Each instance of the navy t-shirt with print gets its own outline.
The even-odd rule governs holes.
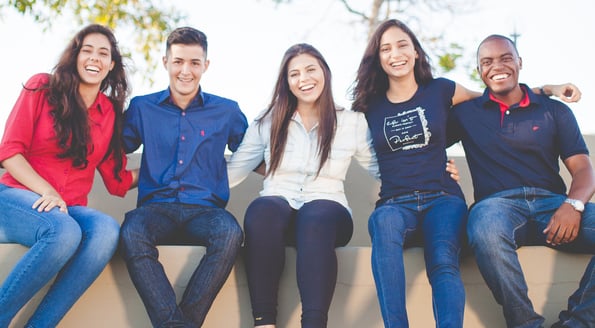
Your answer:
[[[465,198],[457,182],[453,180],[445,169],[447,160],[446,149],[446,127],[455,89],[455,83],[447,79],[438,78],[425,85],[419,85],[418,90],[410,100],[400,103],[391,103],[384,95],[370,105],[366,116],[373,140],[374,147],[377,156],[381,179],[380,201],[393,197],[417,191],[442,191]]]

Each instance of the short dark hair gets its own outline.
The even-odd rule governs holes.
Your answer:
[[[208,45],[207,39],[206,35],[202,32],[194,28],[190,27],[180,27],[172,31],[168,37],[166,43],[166,55],[171,48],[172,44],[197,45],[203,48],[206,57]]]
[[[482,40],[477,49],[476,54],[477,59],[479,59],[479,50],[484,43],[491,40],[497,39],[504,40],[510,43],[512,46],[514,50],[516,55],[519,56],[519,53],[515,43],[512,39],[503,35],[495,34],[493,34],[488,36],[483,40]]]

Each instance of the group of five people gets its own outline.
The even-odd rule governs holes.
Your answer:
[[[128,89],[120,52],[111,30],[99,25],[86,26],[73,38],[51,74],[37,74],[27,82],[7,122],[0,150],[0,163],[6,171],[0,181],[0,242],[15,242],[31,247],[0,286],[0,327],[7,327],[26,302],[55,275],[55,280],[25,327],[54,327],[104,268],[119,244],[130,275],[154,327],[200,327],[244,244],[247,275],[255,327],[276,327],[278,289],[288,244],[297,250],[297,277],[302,306],[302,327],[326,327],[337,276],[336,247],[348,244],[353,232],[352,214],[344,192],[344,182],[352,157],[381,182],[380,197],[368,223],[372,244],[372,268],[385,327],[407,327],[403,248],[413,244],[423,245],[427,275],[432,287],[433,309],[437,327],[462,327],[465,293],[459,270],[459,258],[467,236],[481,272],[503,310],[508,327],[542,327],[544,319],[533,310],[515,250],[522,245],[546,245],[557,249],[595,254],[593,205],[588,202],[595,191],[595,176],[582,135],[568,106],[540,94],[556,95],[566,101],[577,101],[581,94],[572,84],[531,89],[517,81],[522,62],[514,43],[504,36],[490,35],[478,47],[478,70],[487,88],[483,95],[444,78],[434,78],[427,54],[412,31],[400,21],[391,18],[377,28],[364,52],[352,90],[352,110],[343,109],[332,99],[331,70],[320,52],[308,44],[294,44],[284,54],[270,104],[250,125],[235,101],[204,92],[199,80],[209,67],[206,34],[188,26],[176,29],[168,36],[163,64],[169,75],[169,87],[163,91],[133,98],[124,112]],[[182,242],[206,247],[206,251],[179,302],[159,260],[157,245]],[[561,312],[556,327],[590,327],[595,325],[595,263],[592,259],[577,291],[569,299],[568,309]],[[121,196],[138,184],[137,208],[127,213],[121,227],[110,217],[86,206],[96,167],[110,193]],[[260,196],[247,207],[243,229],[226,209],[230,187],[242,182],[254,169],[265,175]],[[457,179],[457,169],[447,162],[446,148],[457,141],[463,142],[474,183],[475,203],[469,212]],[[126,170],[126,155],[142,147],[141,169]],[[562,159],[573,178],[568,194],[559,175],[558,158]],[[225,147],[234,153],[226,161]]]

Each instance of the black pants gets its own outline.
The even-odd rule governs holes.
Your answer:
[[[353,233],[353,222],[347,209],[337,202],[326,200],[317,200],[306,203],[298,210],[292,209],[284,198],[267,196],[258,198],[250,204],[246,212],[244,224],[246,247],[246,267],[251,301],[255,325],[275,324],[277,312],[277,297],[280,279],[285,261],[285,245],[295,246],[297,251],[297,281],[302,303],[302,328],[326,327],[328,312],[334,291],[337,277],[337,263],[335,247],[347,245]]]

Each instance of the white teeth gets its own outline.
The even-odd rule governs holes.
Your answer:
[[[101,70],[96,66],[87,66],[84,68],[88,71],[94,72],[97,73]]]
[[[497,74],[492,77],[493,80],[501,80],[506,78],[510,75],[506,74]]]
[[[406,61],[398,61],[400,62],[395,62],[391,64],[392,67],[401,66],[406,64]]]
[[[299,90],[306,91],[310,90],[314,88],[314,85],[312,84],[308,84],[310,85],[306,85],[299,88],[301,89]]]

